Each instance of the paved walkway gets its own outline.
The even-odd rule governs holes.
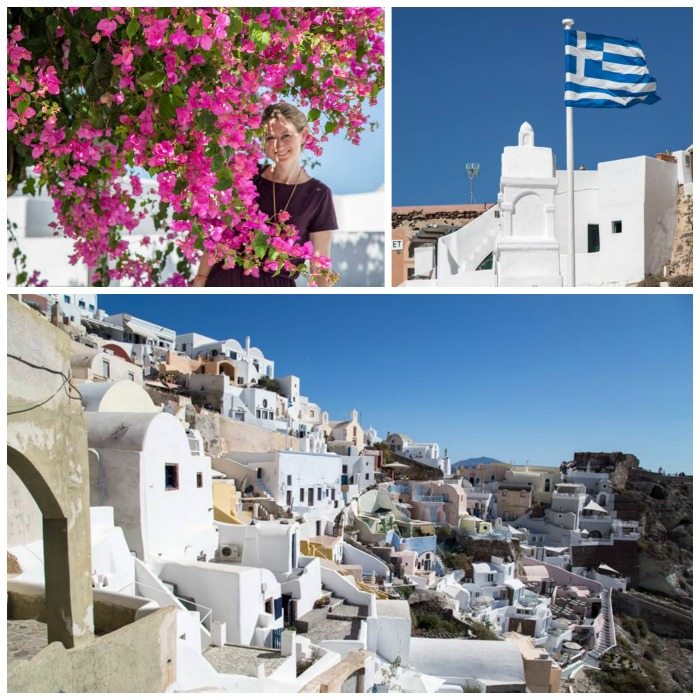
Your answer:
[[[219,673],[242,675],[255,678],[257,674],[258,665],[263,663],[265,670],[265,677],[269,676],[288,659],[281,656],[280,652],[275,650],[231,645],[220,647],[211,646],[205,650],[204,657]]]
[[[48,645],[47,624],[34,620],[7,620],[7,668],[8,672],[19,662],[31,659],[40,651]]]

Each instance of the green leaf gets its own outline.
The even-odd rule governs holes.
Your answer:
[[[255,253],[257,258],[261,260],[264,258],[268,248],[267,235],[263,232],[258,232],[254,241],[253,246]]]
[[[49,32],[52,37],[54,36],[56,31],[58,27],[59,21],[58,17],[54,14],[50,14],[46,19],[46,25]]]
[[[338,126],[336,121],[332,120],[329,120],[325,125],[324,129],[326,134],[329,134],[337,129]]]
[[[159,100],[159,115],[162,119],[167,120],[175,117],[176,115],[171,93],[164,93]]]
[[[139,81],[143,86],[153,88],[162,86],[165,79],[165,76],[163,72],[158,70],[145,73],[140,76]]]
[[[16,107],[17,113],[21,116],[27,109],[30,105],[30,97],[27,93],[21,97],[21,99],[17,103]]]
[[[233,184],[233,179],[232,175],[230,171],[226,169],[222,169],[216,172],[218,180],[214,188],[221,191],[231,188]]]
[[[16,277],[16,286],[20,286],[26,282],[28,278],[28,276],[27,272],[20,272]]]
[[[127,36],[130,40],[134,37],[139,30],[140,26],[139,22],[134,18],[127,24],[126,31]]]
[[[308,117],[308,121],[313,122],[317,121],[320,117],[321,116],[321,112],[320,110],[316,108],[312,108],[309,112]]]

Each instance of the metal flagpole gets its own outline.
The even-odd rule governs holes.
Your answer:
[[[575,243],[574,220],[574,157],[573,134],[573,106],[566,106],[566,136],[567,170],[568,210],[568,285],[573,287],[576,286],[575,275]],[[571,29],[574,24],[574,19],[563,19],[562,23],[565,30]]]

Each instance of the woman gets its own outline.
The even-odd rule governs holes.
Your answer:
[[[308,133],[306,117],[299,109],[286,103],[279,103],[267,107],[263,113],[262,124],[265,136],[264,146],[266,155],[275,162],[265,168],[253,179],[258,192],[257,204],[272,222],[280,211],[286,211],[290,216],[288,222],[296,227],[300,236],[299,243],[311,242],[316,253],[329,258],[332,231],[338,228],[330,189],[318,180],[310,177],[301,165],[300,158]],[[278,276],[260,269],[258,277],[243,274],[243,270],[238,266],[226,270],[220,262],[210,267],[204,254],[192,286],[270,286],[295,287],[294,276],[283,271]],[[318,278],[318,286],[325,286],[323,278]]]

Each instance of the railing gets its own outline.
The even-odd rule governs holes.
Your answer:
[[[212,615],[212,609],[202,605],[198,604],[192,600],[177,595],[168,591],[168,594],[179,601],[185,609],[190,609],[190,606],[194,606],[200,614],[200,624],[209,629],[205,623],[208,618]],[[135,586],[139,589],[145,589],[150,590],[158,594],[162,595],[163,591],[153,586],[138,581]],[[202,617],[202,611],[206,611],[206,612]]]
[[[448,496],[446,495],[429,496],[421,495],[417,495],[412,499],[416,502],[437,503],[448,503]]]
[[[283,630],[283,628],[274,628],[271,633],[271,640],[272,648],[277,650],[281,649],[281,641]]]

